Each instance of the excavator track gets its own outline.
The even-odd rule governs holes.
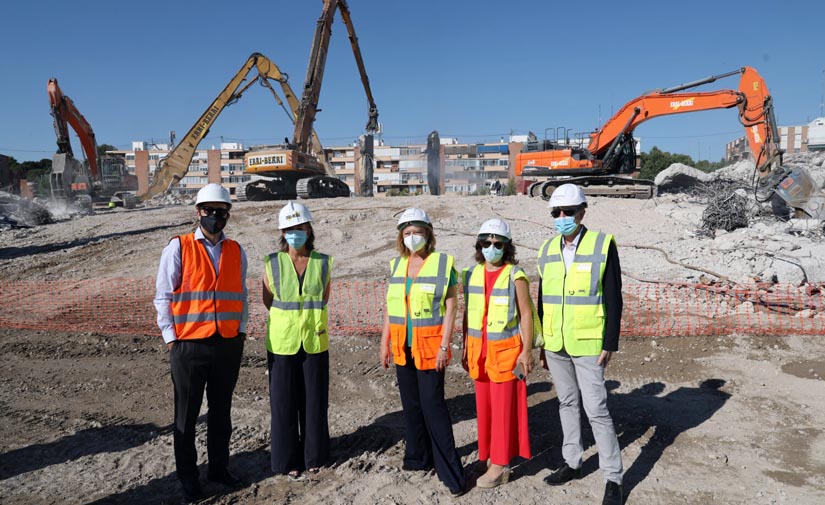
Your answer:
[[[349,186],[342,181],[334,177],[322,176],[316,176],[298,180],[296,187],[296,192],[299,197],[304,199],[317,198],[349,197],[351,193]]]
[[[535,183],[528,188],[528,193],[533,197],[539,196],[545,200],[549,200],[554,190],[562,184],[572,183],[581,186],[587,196],[603,196],[619,198],[649,199],[656,195],[656,184],[650,180],[616,176],[584,176],[561,179],[554,179]]]
[[[238,201],[262,201],[285,200],[295,199],[297,196],[294,179],[284,178],[278,178],[263,177],[243,183],[236,188],[236,197]]]

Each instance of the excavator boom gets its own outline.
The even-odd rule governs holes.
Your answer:
[[[94,179],[98,174],[98,159],[97,146],[94,132],[91,126],[69,97],[63,94],[56,78],[50,78],[47,88],[57,141],[58,149],[58,154],[68,154],[73,157],[68,127],[69,124],[79,137],[84,152],[89,164],[89,171]]]
[[[189,170],[189,166],[198,146],[225,107],[240,99],[242,95],[253,83],[258,82],[269,89],[276,101],[283,107],[283,102],[268,81],[277,81],[280,85],[290,109],[286,112],[292,121],[296,120],[299,103],[288,82],[288,76],[280,70],[278,66],[267,57],[257,52],[251,55],[216,98],[197,120],[177,146],[161,161],[151,184],[146,193],[138,196],[144,201],[164,192],[175,182],[183,178]],[[312,148],[323,155],[323,148],[315,132],[311,131],[309,136]],[[254,68],[259,73],[255,78],[245,84],[248,75]],[[333,171],[326,159],[322,157],[322,164],[327,171]]]
[[[321,15],[318,19],[314,35],[301,102],[298,110],[293,137],[293,143],[299,151],[307,152],[307,141],[318,111],[318,105],[325,67],[327,53],[331,36],[331,28],[336,10],[340,11],[342,19],[348,31],[348,35],[369,104],[369,118],[365,129],[369,133],[374,133],[378,131],[378,112],[371,90],[351,16],[348,6],[344,0],[325,0]]]

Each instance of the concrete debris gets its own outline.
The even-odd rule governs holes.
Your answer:
[[[660,173],[655,177],[654,181],[660,193],[675,192],[679,192],[686,189],[692,188],[700,183],[707,183],[715,181],[718,176],[714,174],[703,172],[693,167],[679,163],[674,163]]]
[[[0,192],[0,230],[14,228],[26,228],[51,223],[56,220],[48,208],[40,204],[10,193]]]

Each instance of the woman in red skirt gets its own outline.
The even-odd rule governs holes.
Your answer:
[[[530,299],[528,278],[518,263],[508,223],[500,219],[490,219],[481,226],[475,246],[476,265],[464,271],[463,279],[465,300],[463,365],[475,382],[478,429],[478,459],[487,465],[486,472],[476,481],[479,488],[494,488],[509,481],[510,461],[517,456],[530,459],[531,455],[528,432],[526,378],[532,368],[533,303]]]

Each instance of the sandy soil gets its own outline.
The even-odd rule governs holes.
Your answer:
[[[741,335],[681,338],[664,336],[655,339],[626,337],[608,370],[610,405],[623,453],[628,503],[650,504],[761,503],[825,504],[825,452],[823,378],[825,374],[825,342],[819,337]],[[166,354],[160,336],[65,333],[1,329],[0,396],[0,503],[178,503],[179,497],[171,446],[172,391]],[[332,463],[318,475],[297,484],[268,473],[268,396],[262,335],[249,336],[233,409],[232,468],[251,484],[235,493],[205,482],[209,503],[600,503],[603,484],[591,435],[587,434],[586,478],[559,488],[548,488],[541,479],[561,463],[557,397],[545,370],[529,376],[530,428],[534,459],[516,462],[512,482],[492,491],[476,489],[454,500],[433,474],[401,472],[403,425],[394,374],[378,367],[376,337],[334,335],[331,347],[330,427],[333,440]],[[439,249],[455,255],[459,266],[470,265],[472,237],[483,220],[497,216],[510,220],[523,265],[532,276],[535,271],[535,250],[551,232],[544,203],[524,197],[498,198],[445,196],[366,200],[344,199],[309,203],[316,219],[317,247],[336,256],[334,279],[384,280],[394,241],[394,214],[413,204],[428,209],[435,223]],[[154,277],[161,248],[171,236],[191,230],[193,210],[184,206],[115,211],[34,228],[2,232],[0,280]],[[738,279],[780,269],[771,256],[754,253],[747,259],[725,245],[733,233],[713,240],[693,236],[702,207],[678,195],[649,201],[594,199],[585,220],[591,227],[616,233],[626,279],[695,280],[700,272],[662,260],[662,252],[633,246],[654,245],[680,261]],[[253,282],[263,273],[260,258],[273,249],[279,203],[236,204],[228,233],[244,245],[250,258],[250,277]],[[469,471],[477,456],[472,383],[454,359],[447,375],[447,395],[459,452]],[[811,238],[763,232],[759,245],[814,259],[821,244]],[[205,454],[204,432],[197,439]]]

